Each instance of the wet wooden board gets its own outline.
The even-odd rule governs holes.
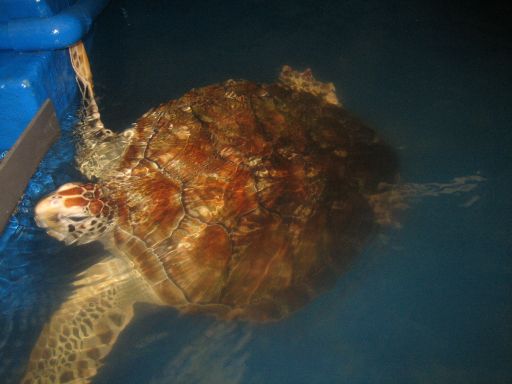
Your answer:
[[[47,99],[24,131],[10,150],[5,158],[0,162],[0,234],[4,227],[23,193],[31,177],[37,168],[41,160],[51,145],[58,137],[60,133],[60,126],[51,101]]]

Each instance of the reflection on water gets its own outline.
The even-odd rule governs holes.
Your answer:
[[[62,296],[58,290],[73,278],[73,274],[57,278],[46,275],[45,266],[52,266],[52,261],[62,248],[58,243],[49,240],[46,234],[35,226],[33,219],[33,208],[38,199],[56,186],[72,177],[78,177],[73,165],[73,142],[72,129],[76,119],[74,115],[77,106],[72,106],[61,122],[62,136],[49,152],[32,179],[23,197],[0,239],[0,377],[9,382],[20,375],[25,365],[19,363],[27,353],[42,325],[55,308]]]

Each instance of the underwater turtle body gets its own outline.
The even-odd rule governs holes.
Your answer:
[[[101,240],[113,256],[101,267],[95,266],[83,276],[84,281],[108,269],[110,278],[83,293],[78,289],[68,303],[63,305],[51,322],[69,326],[71,337],[80,345],[59,351],[49,345],[52,334],[65,333],[62,325],[46,333],[33,352],[26,382],[53,378],[55,383],[92,376],[120,332],[131,318],[133,301],[146,301],[174,307],[183,312],[211,313],[222,319],[244,319],[261,322],[280,319],[304,305],[332,284],[362,247],[377,225],[368,197],[376,192],[380,183],[394,183],[398,165],[391,150],[373,131],[351,116],[338,102],[332,85],[317,82],[309,71],[298,73],[285,66],[279,81],[269,85],[233,80],[192,90],[179,99],[161,105],[142,116],[133,127],[121,134],[85,137],[79,159],[81,171],[97,183],[68,183],[40,202],[36,209],[36,221],[53,236],[69,244]],[[69,315],[72,305],[94,302],[97,319],[85,310]],[[45,351],[56,359],[58,368],[36,365]],[[84,324],[89,331],[74,336],[72,330]],[[96,336],[97,342],[84,342],[91,334]],[[119,279],[112,273],[113,269],[123,271]],[[119,316],[117,325],[105,318]]]

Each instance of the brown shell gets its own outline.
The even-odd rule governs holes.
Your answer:
[[[130,176],[112,183],[111,187],[119,205],[119,224],[115,231],[115,240],[120,250],[130,257],[165,302],[186,311],[212,312],[224,318],[240,317],[260,321],[278,319],[303,305],[333,283],[349,262],[358,254],[375,227],[374,217],[365,196],[375,191],[379,182],[393,182],[397,166],[393,152],[375,136],[374,132],[350,116],[343,108],[330,104],[308,93],[292,91],[281,85],[258,85],[248,81],[232,81],[193,90],[181,98],[162,105],[146,113],[136,124],[134,137],[125,154],[122,170],[131,172]]]

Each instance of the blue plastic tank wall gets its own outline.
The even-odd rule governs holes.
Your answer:
[[[107,0],[0,0],[0,152],[10,148],[47,98],[52,100],[59,119],[75,97],[77,89],[68,54],[67,47],[84,38],[88,33],[95,18],[109,1]]]
[[[52,100],[59,118],[76,95],[77,91],[73,70],[70,63],[68,51],[64,50],[37,52],[22,52],[6,51],[0,52],[0,152],[9,149],[14,143],[47,98]]]
[[[73,70],[70,64],[67,49],[53,51],[39,52],[18,52],[10,50],[0,51],[0,152],[8,150],[14,143],[47,98],[51,99],[59,117],[74,98],[77,91]],[[0,0],[0,22],[4,23],[10,20],[37,17],[41,18],[52,16],[75,2],[74,0]]]
[[[63,9],[75,3],[77,0],[4,0],[0,0],[0,22],[4,22],[9,20],[21,18],[40,17],[49,17],[59,12]]]

